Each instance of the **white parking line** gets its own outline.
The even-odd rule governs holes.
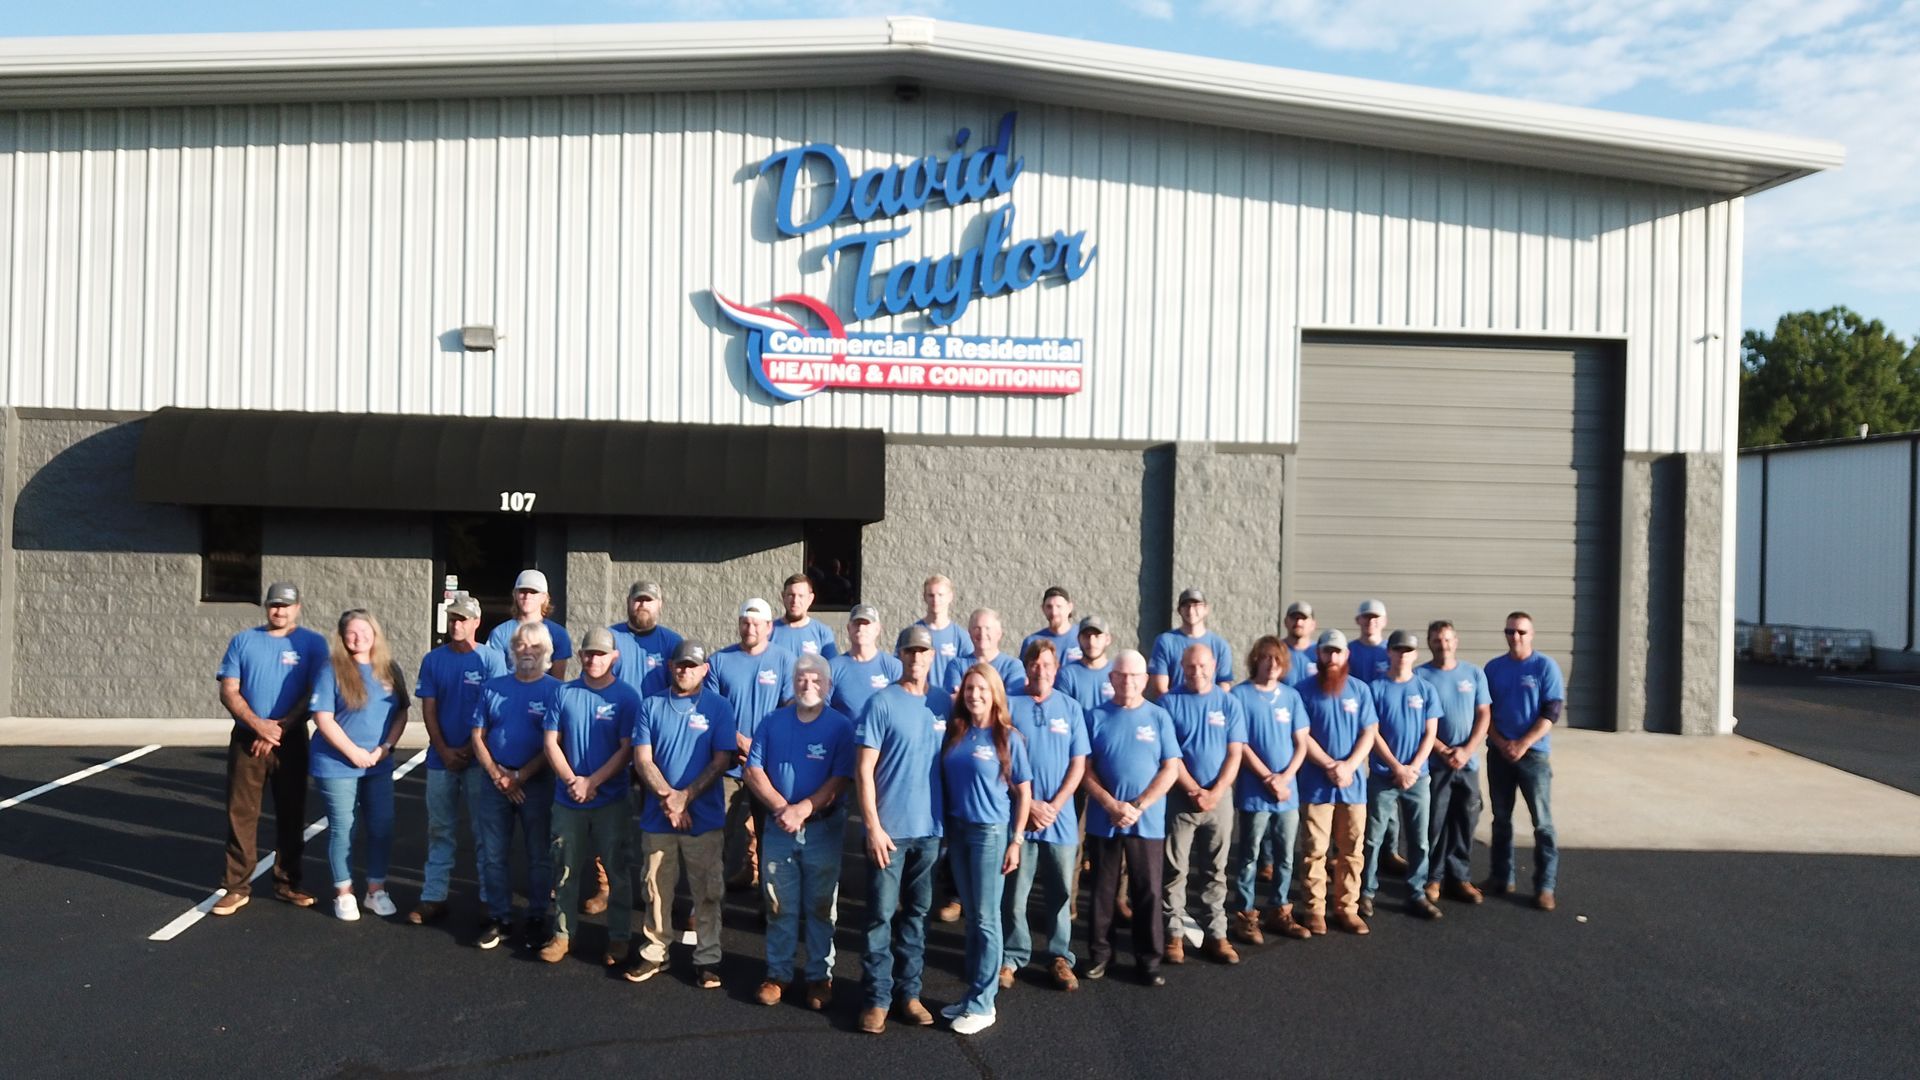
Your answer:
[[[216,890],[198,904],[149,936],[150,941],[170,941],[206,917],[218,901],[227,894],[223,887]],[[275,863],[277,852],[269,852],[259,859],[249,878],[249,883],[257,880],[269,871]],[[427,752],[423,750],[394,770],[394,778],[396,783],[424,761]],[[309,825],[303,832],[303,840],[311,840],[327,828],[327,818],[322,816]]]
[[[1920,692],[1920,685],[1892,682],[1867,678],[1834,676],[1819,676],[1821,681],[1863,685]]]
[[[38,796],[92,776],[145,755],[161,748],[161,744],[151,744],[109,760],[75,772],[10,798],[0,801],[0,810],[8,809],[26,802]]]

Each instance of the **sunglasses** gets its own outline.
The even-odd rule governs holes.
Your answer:
[[[1528,636],[1531,632],[1523,629],[1507,628],[1502,632],[1507,636]]]

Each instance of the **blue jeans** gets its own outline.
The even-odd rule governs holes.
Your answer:
[[[767,832],[760,845],[761,878],[768,914],[766,938],[767,981],[785,984],[792,979],[797,946],[804,935],[807,958],[804,977],[811,983],[831,979],[835,906],[841,869],[847,812],[838,809],[823,817],[810,818],[796,834],[790,834],[769,820]]]
[[[903,1000],[920,997],[925,951],[926,921],[932,900],[934,868],[940,855],[941,838],[933,837],[894,838],[895,848],[886,867],[879,867],[869,859],[867,944],[863,959],[866,1007],[888,1008],[897,994]],[[894,931],[897,914],[899,923],[897,948]]]
[[[1404,827],[1396,831],[1403,833],[1410,850],[1408,884],[1413,894],[1421,894],[1427,882],[1430,857],[1429,810],[1429,775],[1419,776],[1411,787],[1403,790],[1386,777],[1375,775],[1369,777],[1368,808],[1362,894],[1372,898],[1378,891],[1377,871],[1383,848],[1390,850],[1395,841],[1388,838],[1396,809],[1405,813]]]
[[[524,785],[524,801],[517,805],[489,782],[483,784],[473,812],[483,900],[490,918],[505,922],[511,915],[513,897],[510,875],[510,850],[515,824],[519,825],[528,863],[528,915],[535,918],[545,917],[552,895],[551,822],[554,782],[549,772]]]
[[[999,822],[981,824],[950,818],[947,822],[948,856],[956,891],[965,912],[965,949],[962,974],[968,985],[961,1004],[965,1013],[974,1015],[994,1014],[1003,944],[1001,917],[1005,879],[1001,871],[1009,844],[1007,824]]]
[[[475,821],[475,801],[480,794],[479,788],[489,784],[485,771],[472,764],[461,770],[427,769],[426,803],[428,840],[421,898],[422,902],[443,902],[448,898],[450,877],[455,863],[457,821],[464,811],[472,829]],[[481,903],[486,904],[487,895],[483,877],[481,891]]]
[[[1525,799],[1534,827],[1534,883],[1536,891],[1552,891],[1556,888],[1558,855],[1550,804],[1552,772],[1548,752],[1537,749],[1530,750],[1517,762],[1508,762],[1496,748],[1487,754],[1487,778],[1493,817],[1491,829],[1491,882],[1511,886],[1514,881],[1513,815],[1516,792]]]
[[[335,888],[348,887],[352,882],[350,863],[353,831],[357,821],[364,823],[367,840],[366,865],[368,881],[384,881],[387,875],[394,815],[394,785],[392,770],[388,768],[366,776],[356,777],[314,778],[328,813],[328,860]]]
[[[1238,811],[1236,817],[1236,826],[1229,873],[1233,888],[1227,900],[1227,911],[1240,912],[1259,910],[1256,902],[1258,863],[1271,852],[1275,871],[1269,906],[1278,907],[1288,904],[1299,825],[1298,808],[1285,811]]]
[[[1000,966],[1019,970],[1032,959],[1033,944],[1028,915],[1029,898],[1036,881],[1039,887],[1043,915],[1039,925],[1046,955],[1065,960],[1071,968],[1077,961],[1071,949],[1072,884],[1078,872],[1078,844],[1056,844],[1027,840],[1023,844],[1020,866],[1006,884],[1002,914],[1004,949]]]
[[[1431,851],[1430,882],[1471,883],[1471,863],[1472,845],[1482,805],[1478,772],[1470,769],[1454,770],[1441,762],[1432,765],[1430,792],[1431,816],[1430,829]]]

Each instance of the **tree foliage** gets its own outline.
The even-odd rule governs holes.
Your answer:
[[[1742,336],[1740,442],[1743,447],[1855,436],[1864,422],[1875,432],[1902,431],[1920,427],[1920,344],[1909,345],[1877,320],[1869,320],[1842,306],[1822,311],[1783,314],[1771,336],[1751,329]]]

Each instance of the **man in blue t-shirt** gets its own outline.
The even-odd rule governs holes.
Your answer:
[[[516,625],[508,641],[513,663],[511,672],[483,683],[479,707],[471,719],[475,765],[490,779],[475,811],[475,845],[488,915],[475,944],[482,949],[496,948],[507,934],[513,896],[510,877],[512,836],[517,825],[526,852],[528,912],[525,942],[534,948],[546,944],[546,913],[552,896],[551,825],[555,781],[544,752],[544,725],[556,708],[562,683],[551,675],[553,642],[547,627],[537,621]]]
[[[1564,711],[1565,684],[1556,660],[1534,650],[1534,620],[1524,611],[1510,613],[1504,628],[1509,651],[1484,666],[1491,699],[1487,785],[1492,806],[1491,872],[1482,889],[1500,896],[1511,892],[1514,886],[1513,813],[1516,793],[1525,799],[1534,827],[1534,882],[1537,908],[1554,911],[1558,860],[1557,841],[1551,813],[1551,776],[1549,733]]]
[[[249,902],[257,849],[258,820],[266,789],[271,786],[275,808],[277,856],[272,870],[274,898],[301,907],[312,907],[315,898],[300,889],[307,787],[309,702],[315,681],[329,664],[329,646],[324,636],[298,625],[301,611],[300,592],[292,583],[275,582],[265,591],[265,625],[239,632],[231,639],[216,671],[221,705],[234,720],[226,761],[228,828],[225,865],[220,887],[225,892],[211,910],[217,916],[231,915]]]
[[[811,654],[830,660],[840,654],[833,633],[826,625],[809,614],[815,595],[813,582],[804,574],[794,574],[784,580],[782,590],[784,615],[772,624],[772,641],[797,656]]]
[[[1349,642],[1349,669],[1351,674],[1370,684],[1386,677],[1390,663],[1389,651],[1385,643],[1388,629],[1386,606],[1379,599],[1368,599],[1360,603],[1354,619],[1358,635]]]
[[[628,614],[626,622],[610,626],[618,652],[613,674],[644,697],[665,692],[667,685],[667,667],[673,651],[683,639],[681,635],[661,623],[665,593],[656,581],[639,581],[630,586],[627,600]]]
[[[1313,605],[1305,601],[1296,601],[1288,605],[1284,617],[1285,635],[1284,644],[1290,651],[1290,662],[1283,680],[1287,685],[1296,689],[1302,684],[1313,680],[1318,674],[1317,644],[1315,640],[1318,630]]]
[[[450,877],[455,859],[457,824],[463,809],[472,823],[475,804],[487,782],[484,772],[473,767],[470,720],[479,705],[481,690],[489,679],[508,672],[499,653],[476,642],[481,609],[476,599],[461,593],[447,606],[448,641],[422,658],[416,690],[428,739],[426,798],[428,842],[420,903],[406,916],[414,926],[436,922],[446,916]]]
[[[1365,862],[1359,912],[1364,917],[1371,917],[1388,822],[1396,811],[1401,814],[1409,853],[1407,879],[1411,893],[1410,906],[1414,913],[1430,920],[1442,917],[1425,892],[1429,862],[1429,780],[1427,764],[1442,709],[1432,686],[1413,670],[1419,641],[1410,630],[1394,630],[1387,643],[1390,658],[1387,676],[1370,685],[1378,721],[1377,735],[1372,748]]]
[[[1003,896],[1004,945],[1000,976],[1002,987],[1011,987],[1015,974],[1032,958],[1033,944],[1027,913],[1029,896],[1036,882],[1039,886],[1044,917],[1039,927],[1054,984],[1067,992],[1078,988],[1070,944],[1073,884],[1077,876],[1080,833],[1075,798],[1083,778],[1089,746],[1084,712],[1073,698],[1055,691],[1058,658],[1052,640],[1032,639],[1023,650],[1027,676],[1026,693],[1009,698],[1012,725],[1024,736],[1033,777],[1029,822],[1020,863]]]
[[[641,956],[630,948],[632,897],[627,859],[631,848],[631,816],[627,796],[632,737],[642,704],[638,692],[612,674],[617,655],[612,630],[596,626],[587,632],[580,647],[582,675],[559,690],[557,706],[546,718],[544,748],[556,778],[552,823],[552,854],[556,871],[556,934],[540,952],[542,960],[556,963],[568,954],[575,909],[593,859],[598,859],[609,880],[606,907],[609,942],[605,958],[609,967],[623,951],[629,977],[642,967]]]
[[[527,569],[517,576],[512,594],[514,607],[511,618],[494,627],[487,640],[488,646],[501,654],[504,665],[513,667],[512,636],[519,625],[537,623],[545,625],[552,643],[553,655],[549,672],[555,679],[564,679],[566,672],[566,663],[573,655],[572,641],[564,626],[550,617],[553,606],[547,577],[541,570]]]
[[[1247,737],[1247,722],[1239,701],[1215,682],[1213,655],[1208,644],[1195,642],[1181,655],[1181,685],[1158,701],[1171,717],[1182,754],[1175,783],[1167,797],[1168,817],[1163,907],[1167,921],[1166,963],[1184,964],[1186,931],[1191,927],[1204,932],[1203,954],[1223,964],[1239,963],[1238,953],[1227,939],[1227,860],[1234,824],[1233,791]],[[1204,925],[1196,927],[1186,909],[1188,862],[1198,862],[1205,913]]]
[[[1165,925],[1162,904],[1162,883],[1165,866],[1166,794],[1178,780],[1181,750],[1172,721],[1164,709],[1146,700],[1147,660],[1135,650],[1124,650],[1112,661],[1113,699],[1090,717],[1088,766],[1083,782],[1089,793],[1085,822],[1087,846],[1093,865],[1093,894],[1086,978],[1102,979],[1112,958],[1116,900],[1124,874],[1132,915],[1129,921],[1137,977],[1145,986],[1165,986],[1160,967],[1165,951]]]
[[[1233,678],[1233,657],[1226,639],[1206,628],[1211,606],[1198,588],[1186,588],[1179,596],[1177,607],[1180,623],[1179,627],[1161,633],[1155,640],[1148,662],[1148,696],[1155,701],[1170,690],[1188,647],[1197,643],[1207,645],[1214,656],[1216,678],[1222,689],[1231,688]]]
[[[871,696],[856,726],[856,777],[868,864],[868,913],[863,968],[865,988],[861,1030],[877,1035],[885,1030],[887,1012],[897,999],[903,1018],[920,1026],[932,1025],[932,1013],[919,1001],[924,963],[926,921],[932,902],[934,868],[940,856],[943,811],[940,751],[952,706],[950,693],[930,685],[929,674],[935,662],[934,640],[928,628],[917,623],[904,629],[896,641],[896,655],[902,665],[901,681]]]
[[[1474,905],[1483,901],[1482,892],[1471,883],[1470,864],[1472,845],[1482,804],[1477,769],[1477,756],[1485,742],[1490,724],[1490,695],[1486,676],[1479,666],[1458,658],[1458,637],[1452,622],[1438,619],[1428,626],[1427,643],[1433,658],[1418,671],[1432,685],[1443,710],[1430,763],[1431,863],[1426,896],[1436,902],[1442,894]]]
[[[1078,639],[1079,625],[1073,621],[1074,604],[1067,590],[1060,586],[1051,586],[1043,593],[1042,610],[1045,621],[1043,628],[1030,634],[1022,642],[1018,655],[1024,659],[1031,644],[1039,640],[1047,640],[1054,646],[1058,663],[1062,667],[1081,658],[1082,652]]]
[[[934,658],[930,678],[936,683],[944,677],[949,667],[956,658],[973,655],[973,646],[966,627],[950,618],[951,607],[956,594],[953,582],[943,575],[935,574],[924,581],[922,594],[926,615],[917,623],[928,629],[934,648]]]
[[[967,671],[976,664],[984,663],[992,667],[1001,679],[1007,696],[1011,697],[1024,691],[1026,678],[1025,671],[1018,659],[999,651],[1004,633],[1003,621],[995,610],[982,608],[973,612],[968,621],[968,635],[973,647],[971,654],[959,657],[949,663],[944,678],[938,682],[949,694],[956,694]]]
[[[854,773],[854,724],[845,714],[825,704],[832,682],[830,664],[815,654],[796,659],[794,675],[794,703],[766,716],[755,736],[747,758],[746,783],[767,809],[767,829],[761,845],[763,886],[767,895],[766,975],[756,995],[760,1005],[777,1005],[793,975],[797,943],[804,938],[806,949],[805,1000],[811,1010],[825,1010],[832,1002],[833,936],[838,887],[841,875],[847,799],[842,797]],[[861,604],[872,617],[863,625],[875,627],[878,614]]]
[[[1080,621],[1078,635],[1080,658],[1070,662],[1062,662],[1057,680],[1059,690],[1074,699],[1088,716],[1094,710],[1112,700],[1114,691],[1110,676],[1112,660],[1109,651],[1112,639],[1105,619],[1098,615],[1088,615]]]
[[[706,686],[726,699],[732,708],[739,756],[727,773],[721,789],[727,808],[724,853],[728,889],[744,890],[758,886],[758,839],[764,811],[741,781],[741,765],[761,718],[792,696],[791,677],[794,654],[771,640],[772,609],[766,600],[755,596],[740,605],[737,622],[738,642],[710,655]]]
[[[1298,835],[1298,791],[1295,778],[1306,760],[1307,734],[1300,695],[1282,679],[1289,666],[1290,651],[1282,640],[1269,634],[1256,640],[1248,655],[1249,678],[1230,691],[1246,716],[1248,735],[1234,792],[1236,820],[1229,876],[1234,886],[1227,905],[1236,935],[1249,945],[1264,944],[1261,911],[1256,901],[1257,863],[1267,852],[1276,852],[1264,929],[1291,938],[1307,938],[1311,934],[1294,920],[1290,892],[1293,859]]]
[[[1358,912],[1367,792],[1367,761],[1379,724],[1368,685],[1349,671],[1347,639],[1339,630],[1328,629],[1318,638],[1318,676],[1298,689],[1309,728],[1308,761],[1297,777],[1303,802],[1307,841],[1303,858],[1307,911],[1303,924],[1315,935],[1328,932],[1329,852],[1338,849],[1332,899],[1335,926],[1361,936],[1371,931]]]
[[[723,830],[729,813],[719,780],[740,759],[735,712],[727,698],[709,688],[709,658],[703,646],[683,640],[671,658],[670,692],[644,700],[632,734],[633,753],[645,800],[640,816],[640,875],[646,910],[640,981],[661,970],[674,937],[671,912],[675,888],[683,870],[693,901],[696,942],[693,955],[696,984],[706,990],[720,987],[720,981]]]
[[[858,717],[873,694],[897,681],[901,672],[898,658],[879,649],[880,614],[872,604],[854,605],[849,615],[847,631],[850,651],[833,657],[830,662],[831,708],[850,718]]]

